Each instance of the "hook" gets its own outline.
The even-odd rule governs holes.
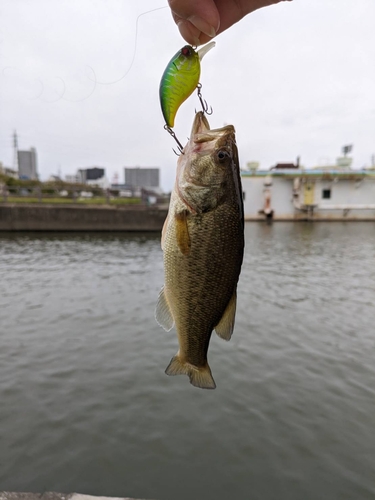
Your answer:
[[[172,128],[165,124],[164,127],[165,130],[174,138],[177,143],[178,147],[178,149],[180,152],[180,154],[184,154],[183,151],[183,147],[181,143],[179,141],[175,133],[172,129]],[[180,156],[174,149],[173,150],[177,156]]]
[[[197,91],[198,97],[200,101],[202,108],[203,112],[207,114],[207,115],[211,115],[213,112],[212,106],[209,108],[206,100],[204,100],[201,92],[202,84],[200,83],[198,83],[197,87]],[[209,110],[210,108],[210,112]]]

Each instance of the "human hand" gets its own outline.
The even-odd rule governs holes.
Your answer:
[[[251,12],[262,7],[278,3],[286,0],[168,0],[174,20],[176,23],[183,38],[189,43],[196,46],[206,43],[218,34],[224,31]]]

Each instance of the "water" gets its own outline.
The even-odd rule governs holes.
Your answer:
[[[186,376],[167,377],[163,371],[178,348],[175,331],[165,332],[156,325],[153,315],[156,298],[163,280],[162,257],[158,235],[76,235],[0,234],[0,490],[80,492],[99,495],[128,496],[161,500],[220,499],[252,500],[375,499],[375,225],[371,223],[279,223],[269,226],[255,223],[246,225],[246,252],[239,288],[238,316],[234,336],[228,344],[213,334],[208,357],[218,388],[211,392],[191,387]]]

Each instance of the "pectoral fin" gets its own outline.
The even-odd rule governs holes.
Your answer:
[[[159,294],[157,305],[156,304],[155,317],[157,323],[167,331],[169,331],[173,328],[174,324],[174,320],[168,303],[165,294],[164,288],[163,286]]]
[[[187,212],[183,212],[175,215],[176,231],[176,237],[178,246],[180,250],[183,255],[187,255],[190,251],[191,242],[188,230],[187,219]]]
[[[235,320],[236,306],[236,290],[235,290],[229,302],[219,323],[215,326],[215,330],[218,336],[225,340],[229,341],[233,332]]]

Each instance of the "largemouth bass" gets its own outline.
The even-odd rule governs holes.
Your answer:
[[[230,340],[234,327],[236,307],[236,291],[243,258],[244,242],[244,219],[241,183],[234,127],[230,125],[218,129],[210,130],[209,124],[203,112],[198,112],[195,116],[190,138],[178,160],[176,180],[171,197],[168,215],[162,231],[162,244],[164,260],[165,283],[160,293],[156,309],[156,320],[167,331],[176,326],[179,343],[179,350],[165,370],[168,375],[187,374],[195,387],[212,389],[216,387],[207,359],[207,354],[211,335],[213,330],[223,339]]]

